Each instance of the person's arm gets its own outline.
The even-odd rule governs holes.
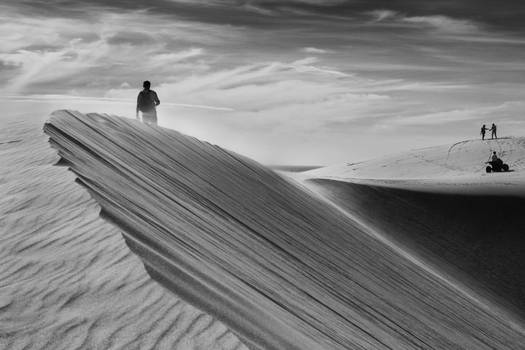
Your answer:
[[[160,105],[160,101],[156,92],[154,94],[154,98],[155,104],[156,106]]]

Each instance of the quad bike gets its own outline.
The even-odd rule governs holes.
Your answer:
[[[488,164],[490,164],[486,167],[486,171],[487,173],[496,172],[507,172],[509,171],[509,167],[508,164],[502,163],[504,162],[500,159],[498,159],[494,161],[485,162]]]

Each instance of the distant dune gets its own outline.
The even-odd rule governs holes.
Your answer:
[[[341,164],[315,170],[301,174],[302,179],[306,179],[328,198],[388,238],[406,248],[411,252],[461,280],[466,279],[485,290],[500,296],[500,300],[525,315],[525,221],[522,216],[525,205],[525,138],[505,138],[496,140],[472,140],[460,142],[450,146],[431,147],[376,159],[358,164]],[[494,150],[509,165],[513,172],[485,174],[485,162]]]
[[[252,349],[520,349],[525,342],[525,334],[522,321],[455,281],[446,279],[446,268],[441,274],[438,263],[429,268],[382,236],[389,224],[371,226],[374,216],[384,219],[388,206],[380,207],[377,214],[360,206],[368,204],[342,205],[354,199],[333,194],[353,192],[323,184],[325,197],[242,156],[176,132],[110,116],[61,111],[55,113],[44,128],[62,158],[101,206],[103,217],[120,227],[130,249],[140,256],[151,276],[173,292],[223,321]],[[410,247],[421,256],[440,253],[429,246],[414,244]],[[410,226],[408,234],[396,235],[403,242],[415,239]],[[432,213],[432,208],[425,207],[413,215]],[[381,202],[394,193],[383,192]],[[443,243],[440,237],[435,244],[441,248]],[[404,210],[411,210],[409,202]]]
[[[320,166],[296,166],[276,165],[268,165],[269,168],[273,170],[291,172],[304,172],[310,170],[316,169],[322,167]]]
[[[339,164],[313,170],[301,175],[303,179],[316,178],[329,179],[355,183],[367,184],[445,193],[502,194],[518,195],[525,197],[525,138],[508,137],[492,140],[469,140],[450,145],[425,148],[388,156],[359,163]],[[511,172],[485,174],[486,163],[494,150],[510,167]]]

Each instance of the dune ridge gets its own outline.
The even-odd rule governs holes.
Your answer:
[[[249,159],[179,133],[111,116],[64,111],[54,113],[44,129],[59,154],[102,207],[104,217],[120,227],[130,248],[141,257],[150,275],[166,287],[224,322],[252,349],[493,349],[518,349],[525,341],[524,328],[509,321],[505,314],[495,312],[433,276],[398,252],[373,237],[366,228],[339,211],[334,210],[307,188],[296,184]]]
[[[477,140],[466,140],[450,145],[434,146],[386,156],[358,163],[337,164],[301,173],[298,177],[303,180],[314,179],[327,179],[351,183],[421,191],[427,192],[456,194],[518,196],[525,197],[525,137],[506,137],[498,139]],[[495,151],[510,167],[511,172],[485,174],[486,163]]]
[[[128,249],[118,229],[99,217],[100,208],[86,190],[74,183],[75,175],[63,167],[54,165],[60,159],[48,143],[48,137],[41,132],[45,116],[18,116],[10,118],[3,116],[0,137],[0,260],[0,350],[144,349],[175,350],[246,350],[245,346],[220,322],[183,301],[150,279],[138,257]]]

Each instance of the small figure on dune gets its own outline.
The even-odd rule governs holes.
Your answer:
[[[481,128],[481,132],[480,133],[482,137],[482,140],[484,140],[487,129],[486,125],[484,123]]]
[[[157,125],[157,118],[156,107],[161,103],[155,91],[150,90],[151,84],[149,81],[143,81],[143,90],[139,93],[137,98],[136,117],[139,121],[139,111],[142,112],[142,121],[148,124]]]
[[[493,151],[493,153],[491,159],[493,162],[497,162],[502,160],[497,156],[497,155],[496,151]]]
[[[493,122],[490,130],[491,132],[491,139],[497,139],[497,128],[495,124]]]
[[[505,172],[509,171],[509,166],[503,162],[503,160],[498,157],[496,152],[494,151],[490,159],[492,159],[486,163],[491,164],[485,168],[487,173],[496,172]]]

